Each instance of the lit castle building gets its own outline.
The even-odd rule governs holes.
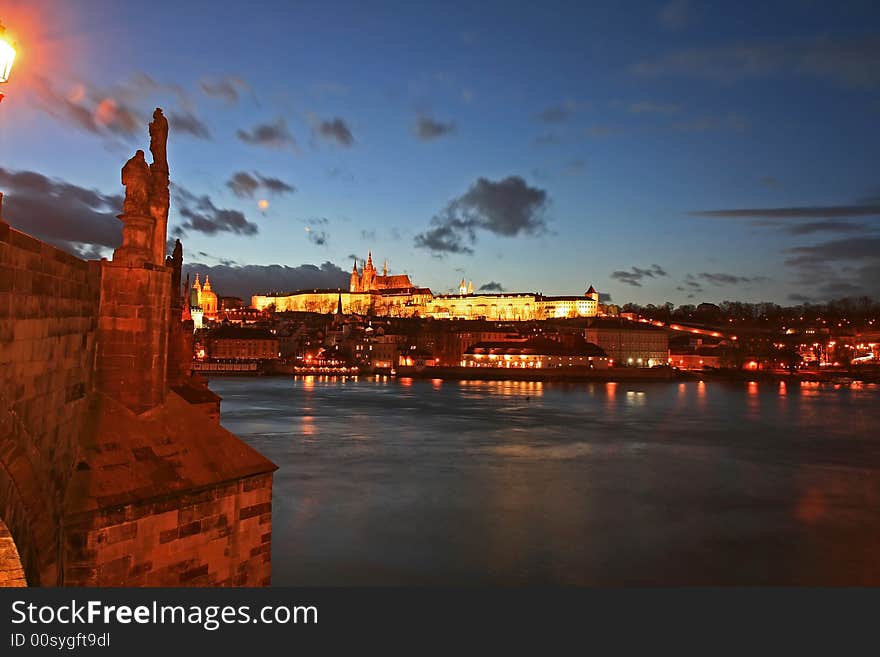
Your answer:
[[[358,273],[357,261],[354,262],[349,291],[353,293],[386,290],[412,289],[413,285],[408,275],[388,275],[387,260],[385,262],[382,275],[378,275],[372,261],[371,251],[367,260],[364,264],[362,273]]]
[[[473,283],[462,279],[457,294],[434,295],[429,288],[414,287],[408,275],[389,275],[386,261],[381,274],[374,268],[371,252],[360,271],[355,261],[351,274],[348,292],[338,289],[323,289],[305,290],[284,294],[270,294],[254,295],[251,300],[251,307],[261,310],[272,307],[278,312],[293,311],[330,314],[335,311],[340,302],[344,313],[369,314],[380,316],[411,317],[429,317],[439,319],[484,319],[492,321],[523,321],[556,318],[579,317],[593,317],[598,314],[599,294],[592,286],[581,296],[548,296],[532,293],[475,293]]]

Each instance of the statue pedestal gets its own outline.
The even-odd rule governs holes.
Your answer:
[[[144,264],[153,260],[153,236],[155,224],[155,219],[149,216],[141,215],[123,214],[117,216],[123,223],[123,244],[113,252],[113,262],[132,267],[140,267]]]

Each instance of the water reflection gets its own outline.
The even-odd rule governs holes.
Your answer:
[[[757,383],[724,385],[713,382],[561,385],[533,382],[400,380],[377,377],[351,378],[212,379],[211,387],[222,396],[222,423],[277,463],[273,508],[273,583],[280,585],[641,584],[880,584],[876,555],[880,531],[880,389],[876,386]]]

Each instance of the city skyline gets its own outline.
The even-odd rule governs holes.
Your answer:
[[[222,266],[253,274],[275,289],[347,285],[353,255],[363,260],[371,247],[389,258],[391,274],[404,273],[439,294],[453,290],[462,275],[484,290],[574,294],[591,283],[617,303],[774,301],[783,305],[880,293],[880,197],[875,164],[880,96],[878,9],[867,2],[849,2],[831,9],[784,2],[719,10],[677,0],[596,8],[448,5],[444,10],[387,3],[369,12],[356,4],[337,4],[347,19],[337,23],[315,3],[288,8],[265,2],[232,9],[207,3],[127,5],[97,2],[8,2],[0,16],[20,48],[0,120],[0,191],[4,192],[4,219],[22,230],[87,256],[109,255],[120,240],[118,161],[143,146],[145,118],[159,105],[169,115],[172,194],[170,234],[182,236],[188,268],[197,264],[223,288]],[[166,44],[186,39],[185,57]],[[167,37],[161,47],[150,40],[155,31]]]

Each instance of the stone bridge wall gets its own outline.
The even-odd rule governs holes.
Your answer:
[[[34,534],[44,538],[28,540],[29,545],[19,546],[30,582],[52,585],[58,574],[58,550],[41,543],[58,532],[64,493],[77,455],[78,443],[85,424],[94,358],[98,311],[100,264],[85,262],[16,230],[0,221],[0,472],[0,502],[7,501],[8,508],[0,508],[13,535]]]
[[[177,342],[185,342],[179,317],[172,317],[172,269],[151,263],[133,267],[106,261],[83,261],[12,228],[0,220],[0,514],[16,544],[29,585],[223,585],[266,586],[270,579],[271,490],[274,465],[221,427],[201,407],[217,399],[200,382],[178,374],[169,389],[167,374],[169,352],[182,352]]]

